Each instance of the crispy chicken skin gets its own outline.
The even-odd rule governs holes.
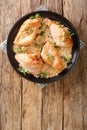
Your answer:
[[[42,52],[41,51],[41,56],[44,62],[45,62],[50,65],[57,71],[62,71],[64,67],[63,64],[63,62],[61,58],[58,53],[58,52],[54,46],[52,46],[54,45],[48,42],[44,45]]]
[[[40,18],[36,18],[34,19],[28,19],[24,22],[20,28],[20,29],[14,41],[14,44],[19,45],[27,45],[31,44],[36,36],[38,29],[39,26],[42,19]]]
[[[43,67],[43,63],[40,58],[40,55],[36,54],[29,54],[19,53],[21,54],[16,54],[15,57],[15,59],[19,62],[22,67],[26,69],[31,73],[35,75],[37,75],[41,73]]]
[[[70,47],[74,46],[73,45],[72,39],[69,34],[67,29],[65,29],[65,28],[60,26],[60,24],[57,24],[55,21],[49,20],[47,21],[47,25],[48,25],[52,36],[54,41],[58,46],[63,47],[68,47],[66,48]]]

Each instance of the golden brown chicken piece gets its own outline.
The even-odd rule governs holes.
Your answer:
[[[59,72],[60,71],[61,72],[64,68],[64,66],[63,61],[59,55],[58,51],[56,49],[53,44],[52,44],[48,42],[44,45],[42,52],[41,51],[41,56],[44,62],[48,63],[47,64],[52,66],[55,70]]]
[[[49,26],[51,34],[55,43],[59,46],[62,47],[68,47],[66,48],[70,47],[74,46],[73,45],[72,39],[69,34],[67,29],[63,27],[60,26],[60,24],[58,24],[54,21],[48,20],[47,25]]]
[[[21,54],[17,54],[16,53],[15,58],[23,68],[27,69],[28,71],[34,75],[37,75],[41,73],[43,67],[43,63],[40,58],[40,55],[36,54],[29,54],[19,53]]]
[[[36,36],[38,29],[39,26],[42,19],[40,18],[36,18],[34,19],[28,19],[24,22],[20,28],[20,29],[14,41],[14,44],[19,45],[27,45],[31,44]]]

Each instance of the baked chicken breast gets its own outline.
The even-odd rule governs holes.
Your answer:
[[[19,45],[27,45],[31,44],[36,36],[40,23],[42,19],[40,18],[37,18],[33,19],[28,19],[24,22],[20,28],[20,29],[14,41],[14,44]]]
[[[57,71],[61,71],[65,68],[64,67],[63,61],[55,47],[53,46],[54,45],[48,42],[44,45],[44,46],[41,53],[41,58],[42,56],[43,61],[49,65],[50,65]]]
[[[57,45],[58,46],[62,47],[71,48],[73,45],[72,39],[70,35],[69,36],[69,31],[64,27],[62,27],[59,23],[58,25],[55,21],[49,20],[47,22],[48,27],[49,25],[50,32],[52,36],[54,41]]]
[[[40,55],[36,54],[29,54],[19,53],[21,54],[16,54],[15,57],[15,59],[19,62],[21,66],[29,71],[29,73],[32,73],[33,75],[37,75],[41,73],[43,67],[43,63],[40,58]]]

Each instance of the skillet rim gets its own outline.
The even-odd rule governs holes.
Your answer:
[[[26,79],[33,82],[38,83],[49,83],[60,80],[61,79],[65,77],[65,75],[66,75],[73,69],[77,62],[79,56],[80,50],[80,43],[78,34],[76,29],[72,24],[71,22],[61,15],[55,12],[49,11],[34,11],[32,12],[27,14],[18,19],[16,23],[15,21],[15,23],[11,29],[8,35],[7,42],[7,52],[8,58],[10,62],[10,63],[17,73],[19,74]],[[32,15],[37,14],[35,13],[40,13],[40,15],[41,15],[45,14],[46,15],[45,13],[49,14],[49,16],[51,16],[55,18],[57,17],[62,19],[61,23],[62,22],[69,24],[68,28],[73,28],[75,35],[77,39],[76,39],[78,42],[77,41],[78,47],[76,51],[75,58],[73,63],[69,69],[68,68],[63,71],[58,75],[51,78],[35,78],[33,75],[29,74],[25,75],[18,71],[18,65],[14,64],[13,60],[11,56],[12,56],[15,54],[12,49],[10,44],[10,48],[9,46],[10,40],[12,40],[12,39],[11,35],[15,35],[13,33],[16,27],[17,31],[18,30],[23,22],[27,19],[27,17],[31,16]],[[18,28],[17,30],[17,26],[18,24]],[[57,21],[56,19],[55,21]],[[11,55],[12,53],[13,55]]]

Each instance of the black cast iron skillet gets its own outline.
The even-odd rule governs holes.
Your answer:
[[[77,61],[79,55],[80,47],[80,43],[78,34],[76,30],[72,24],[64,17],[56,13],[49,11],[35,11],[37,12],[33,12],[26,15],[21,18],[15,23],[10,32],[8,36],[7,43],[7,51],[8,57],[10,61],[11,64],[16,71],[23,77],[33,82],[40,83],[49,83],[55,81],[56,81],[62,78],[72,70],[72,69],[75,65]],[[61,22],[61,24],[63,24],[70,29],[70,31],[74,33],[75,35],[72,37],[73,41],[72,57],[72,63],[67,65],[69,66],[57,76],[55,76],[51,78],[45,79],[47,78],[36,78],[32,75],[31,74],[27,74],[25,75],[18,71],[18,63],[15,59],[15,57],[14,59],[15,53],[13,51],[13,42],[16,35],[19,29],[23,22],[31,16],[37,14],[35,13],[39,13],[44,19],[46,17],[56,21]]]

